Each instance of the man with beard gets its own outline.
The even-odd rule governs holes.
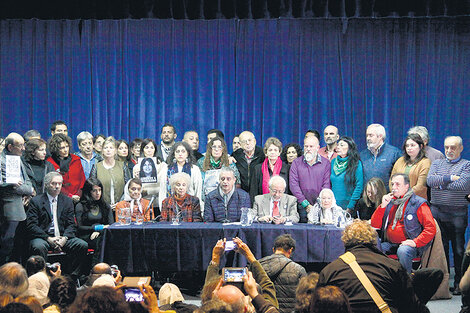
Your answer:
[[[402,155],[399,149],[389,144],[385,143],[386,134],[385,129],[381,124],[370,124],[366,131],[367,149],[360,152],[360,158],[363,164],[364,174],[364,183],[366,183],[373,177],[378,177],[382,179],[386,186],[389,181],[391,172],[396,161]]]
[[[336,148],[337,142],[339,138],[338,130],[337,127],[336,127],[332,125],[328,125],[324,130],[324,140],[326,144],[326,146],[319,149],[318,153],[322,156],[326,158],[331,161],[333,159],[337,157]]]
[[[167,123],[162,127],[161,136],[161,140],[162,140],[161,144],[157,146],[157,152],[156,156],[163,160],[164,161],[166,161],[171,149],[175,142],[175,140],[177,136],[175,128],[172,124],[168,123]]]
[[[301,223],[307,222],[307,213],[312,209],[321,190],[325,188],[331,188],[330,178],[331,170],[331,164],[327,159],[318,154],[319,146],[319,139],[315,136],[309,136],[304,139],[304,155],[294,160],[291,165],[289,177],[289,184],[292,194],[296,197],[299,204],[298,209]]]

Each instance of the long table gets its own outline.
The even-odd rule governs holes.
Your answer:
[[[296,241],[296,249],[292,257],[295,262],[331,262],[344,252],[344,248],[340,238],[343,230],[332,226],[322,226],[307,224],[295,224],[291,226],[255,223],[247,227],[243,227],[239,225],[224,225],[220,223],[184,223],[176,226],[166,222],[146,223],[140,225],[120,225],[116,223],[104,230],[101,253],[101,260],[110,264],[117,264],[124,274],[157,271],[202,271],[206,269],[211,259],[212,249],[218,240],[225,237],[229,240],[234,237],[238,237],[248,244],[257,259],[272,254],[272,249],[275,238],[282,234],[289,233]],[[246,266],[246,260],[241,256],[236,254],[233,261],[233,266]]]

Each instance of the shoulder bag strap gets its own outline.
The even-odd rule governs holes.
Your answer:
[[[383,299],[378,292],[357,262],[355,256],[351,252],[347,252],[339,257],[345,262],[345,263],[349,265],[362,284],[373,300],[378,307],[381,312],[388,313],[392,313],[387,303]]]

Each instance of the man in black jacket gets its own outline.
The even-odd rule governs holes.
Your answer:
[[[85,262],[86,255],[88,247],[87,243],[81,239],[75,237],[76,229],[74,210],[72,199],[60,193],[63,180],[61,174],[57,172],[51,172],[45,175],[44,183],[47,192],[31,199],[27,216],[27,226],[28,234],[31,238],[30,247],[32,254],[41,256],[46,259],[49,250],[60,251],[66,252],[69,258],[70,270],[72,278],[76,278],[85,273],[84,269],[81,268]]]
[[[236,165],[238,170],[240,174],[241,182],[241,188],[247,192],[251,191],[250,190],[250,179],[256,165],[260,164],[264,161],[265,157],[262,147],[256,146],[256,139],[253,133],[249,131],[244,131],[239,135],[240,143],[243,149],[239,149],[233,152],[232,156],[236,161]]]
[[[290,258],[296,247],[296,243],[290,234],[279,235],[275,240],[272,255],[262,258],[259,261],[262,266],[275,286],[276,290],[276,294],[279,304],[279,312],[289,313],[294,311],[296,300],[296,288],[301,278],[307,275],[306,271],[303,266],[292,261]]]

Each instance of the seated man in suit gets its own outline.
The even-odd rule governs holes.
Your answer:
[[[219,184],[218,188],[209,193],[205,198],[204,207],[204,214],[203,218],[205,222],[236,222],[240,221],[241,213],[241,208],[250,208],[251,204],[249,194],[243,190],[235,187],[236,180],[234,170],[229,167],[221,167],[219,175]]]
[[[253,211],[255,211],[258,217],[258,222],[271,222],[275,224],[282,224],[288,221],[297,223],[299,220],[299,215],[297,209],[297,201],[296,197],[284,193],[286,188],[286,182],[281,176],[274,176],[270,178],[268,186],[271,193],[257,196],[256,195],[253,206]]]
[[[76,227],[73,203],[72,199],[60,193],[62,186],[63,179],[61,174],[57,172],[49,172],[44,179],[45,193],[34,197],[31,201],[27,215],[27,229],[31,239],[30,244],[31,253],[35,255],[39,255],[47,260],[47,254],[49,250],[62,251],[66,252],[69,258],[68,266],[70,264],[69,272],[74,280],[87,272],[82,268],[85,263],[88,246],[86,242],[76,237]]]

